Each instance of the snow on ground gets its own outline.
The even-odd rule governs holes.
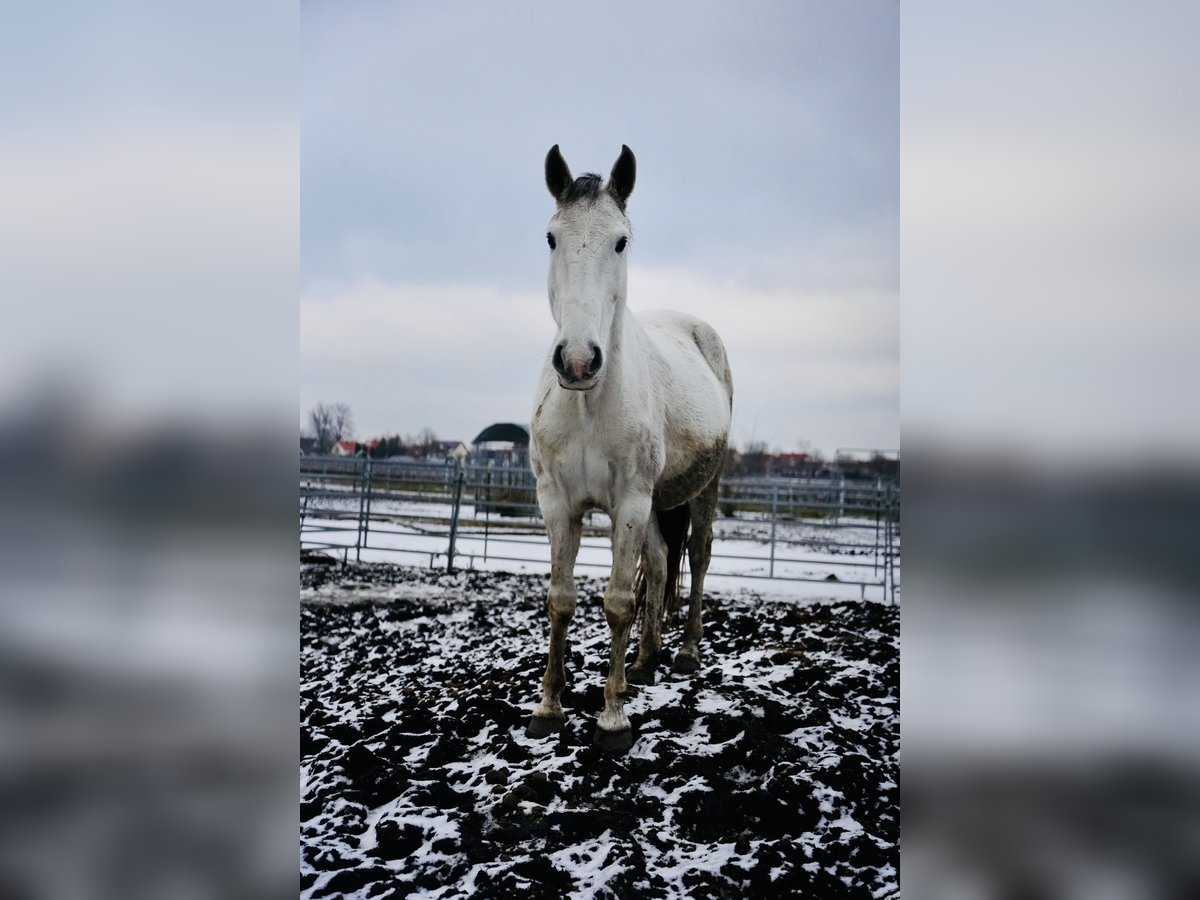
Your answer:
[[[447,576],[421,567],[304,566],[302,577],[302,844],[303,897],[743,897],[747,896],[898,897],[898,608],[877,602],[820,600],[799,592],[794,600],[715,590],[705,602],[704,668],[691,677],[660,670],[659,680],[626,703],[637,738],[629,754],[604,754],[590,743],[606,674],[608,631],[602,612],[603,579],[579,578],[580,605],[569,635],[565,731],[538,741],[524,735],[528,715],[539,694],[547,641],[545,577],[472,570]],[[673,651],[679,632],[667,632],[667,652]]]
[[[786,578],[801,578],[822,583],[815,595],[829,599],[884,599],[883,534],[872,520],[810,521],[777,521],[772,566],[771,522],[761,517],[738,515],[714,520],[713,558],[705,585],[717,590],[787,597],[815,592]],[[483,522],[470,504],[463,504],[456,544],[457,566],[482,570],[542,574],[549,573],[549,544],[540,520],[491,517],[485,537]],[[447,505],[390,502],[385,514],[396,518],[371,522],[364,548],[356,552],[360,562],[445,566],[449,523],[433,521],[450,513]],[[358,540],[356,500],[348,500],[335,501],[349,518],[305,516],[303,540],[353,548]],[[611,549],[608,537],[584,534],[576,568],[602,576],[611,565]],[[593,527],[606,530],[610,520],[598,510],[588,520]],[[372,505],[372,517],[385,515],[384,505]]]

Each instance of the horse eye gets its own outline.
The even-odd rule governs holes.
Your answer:
[[[548,233],[546,236],[550,249],[555,249],[556,245],[555,239],[552,234]]]
[[[615,248],[617,253],[621,253],[625,248],[627,244],[627,238],[623,236],[618,241]]]

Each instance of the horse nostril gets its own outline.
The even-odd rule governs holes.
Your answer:
[[[565,346],[565,343],[558,345],[555,349],[552,360],[552,365],[559,374],[566,376],[567,373],[565,364],[563,359],[562,352]]]
[[[592,360],[589,369],[589,374],[592,375],[596,374],[600,369],[603,362],[601,349],[597,346],[595,346]]]

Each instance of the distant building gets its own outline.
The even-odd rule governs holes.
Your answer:
[[[437,454],[444,458],[448,459],[452,458],[464,461],[470,456],[471,450],[464,442],[456,440],[440,441],[436,442],[436,450]]]
[[[451,460],[458,460],[464,463],[468,460],[471,454],[471,449],[465,442],[454,440],[447,441],[435,441],[428,443],[414,443],[406,447],[402,446],[398,447],[399,452],[389,454],[389,458],[401,458],[415,460],[423,460],[429,462],[443,462]]]
[[[529,465],[528,447],[529,443],[529,431],[527,427],[512,423],[496,423],[487,427],[477,435],[473,442],[475,460],[477,464],[504,467],[525,467]]]

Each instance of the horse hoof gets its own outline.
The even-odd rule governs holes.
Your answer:
[[[528,725],[526,733],[528,737],[536,739],[547,737],[561,731],[565,724],[565,717],[559,717],[532,715]]]
[[[620,753],[627,752],[632,746],[634,742],[631,727],[617,731],[610,731],[597,727],[595,732],[594,745],[606,752]]]
[[[651,685],[655,684],[655,673],[653,668],[645,667],[636,664],[626,668],[626,679],[628,684]]]
[[[700,667],[700,661],[697,655],[686,653],[681,651],[674,656],[673,664],[673,668],[675,672],[683,674],[689,674],[697,672]]]

